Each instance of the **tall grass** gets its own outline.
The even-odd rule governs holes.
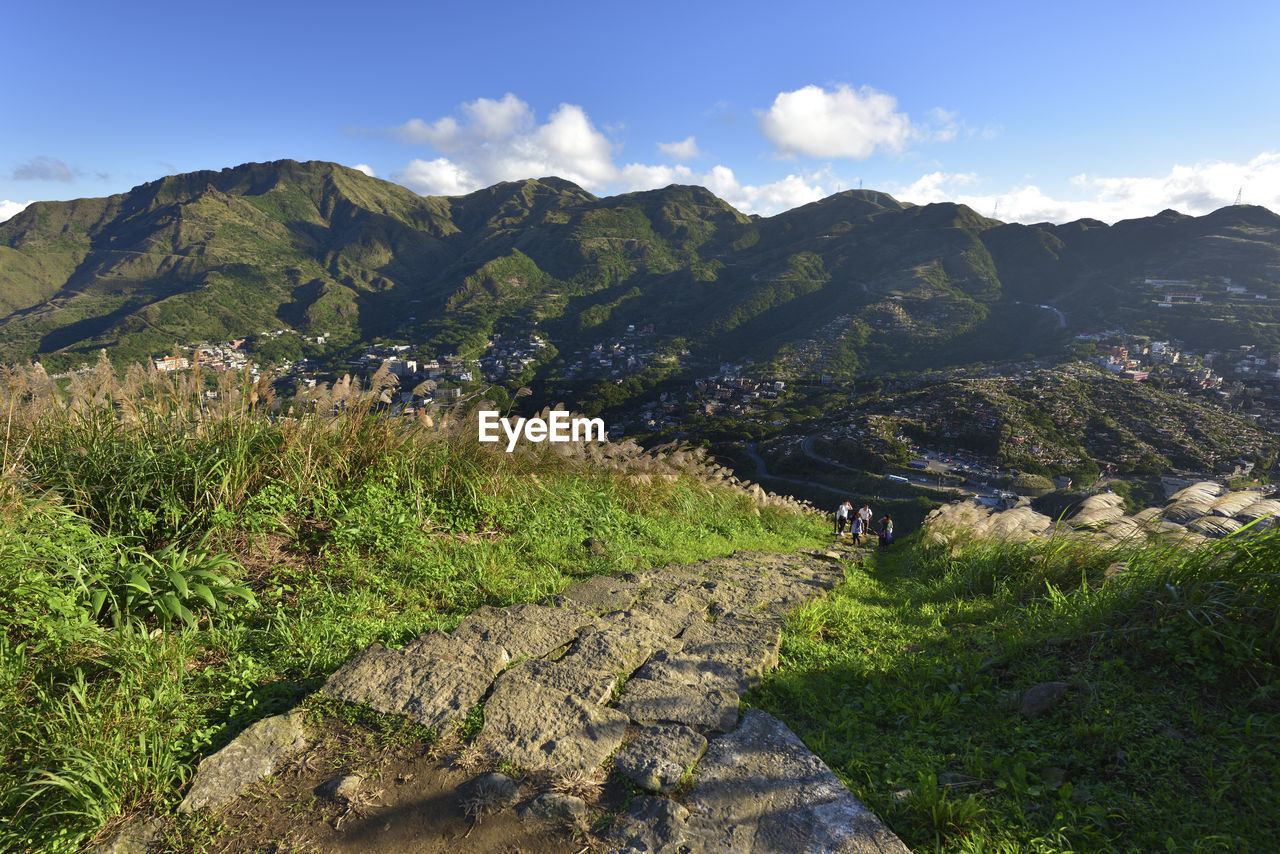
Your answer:
[[[825,527],[813,518],[728,485],[697,453],[676,449],[651,454],[633,446],[536,446],[510,454],[476,442],[476,422],[436,412],[405,419],[379,411],[377,390],[346,381],[286,401],[275,399],[268,385],[229,376],[164,375],[133,368],[121,379],[105,363],[63,387],[37,369],[9,372],[0,382],[6,436],[0,468],[0,719],[0,850],[71,851],[138,810],[174,803],[197,761],[254,720],[287,708],[318,686],[326,675],[370,641],[400,645],[425,628],[449,628],[478,605],[528,601],[558,590],[573,577],[671,560],[688,560],[741,548],[786,548],[809,542]],[[582,547],[589,536],[606,544],[595,554]]]

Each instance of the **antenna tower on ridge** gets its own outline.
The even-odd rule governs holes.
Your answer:
[[[1234,206],[1241,206],[1242,192],[1242,185],[1238,190],[1237,195],[1235,199]]]

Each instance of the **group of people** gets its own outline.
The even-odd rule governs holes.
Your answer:
[[[855,512],[851,501],[845,500],[838,506],[835,516],[835,535],[839,538],[844,538],[846,526],[852,537],[855,546],[861,545],[863,536],[870,537],[873,532],[872,521],[875,516],[867,503]],[[893,522],[890,514],[885,514],[874,532],[879,541],[880,551],[888,551],[893,539]]]

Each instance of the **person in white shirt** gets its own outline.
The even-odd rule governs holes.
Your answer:
[[[862,523],[862,532],[866,534],[870,534],[872,530],[871,523],[873,518],[873,514],[868,504],[864,504],[861,509],[857,511],[857,515]]]
[[[839,537],[843,537],[845,528],[848,524],[853,511],[851,503],[846,500],[838,506],[835,516],[835,535]]]

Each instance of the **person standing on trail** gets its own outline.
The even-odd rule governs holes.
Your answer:
[[[861,538],[864,532],[863,520],[860,515],[855,515],[852,520],[851,528],[853,544],[856,548],[861,545]]]
[[[835,515],[835,535],[842,538],[844,535],[844,530],[848,523],[853,512],[851,502],[846,500],[838,506]]]
[[[891,515],[886,514],[881,524],[879,535],[879,547],[881,552],[887,552],[893,540],[893,523]]]
[[[871,525],[873,514],[868,504],[864,504],[857,514],[862,523],[862,533],[870,535],[872,530]]]

